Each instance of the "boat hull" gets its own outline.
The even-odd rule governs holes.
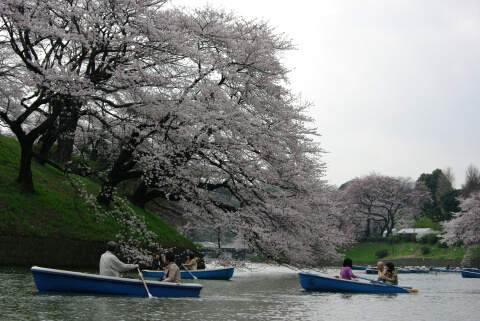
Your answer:
[[[368,283],[350,280],[346,280],[322,276],[310,273],[299,272],[299,276],[301,285],[305,290],[310,291],[346,292],[375,293],[410,293],[409,291],[400,287],[386,285],[375,283]]]
[[[126,278],[103,276],[91,274],[36,267],[32,267],[31,271],[33,275],[35,283],[39,291],[58,292],[84,293],[125,295],[148,296],[142,280]],[[152,296],[167,297],[198,297],[202,288],[202,284],[183,284],[152,281],[146,281],[148,289]]]
[[[352,266],[352,270],[366,270],[367,268],[368,267],[362,266]]]
[[[193,279],[193,275],[199,279],[209,279],[224,280],[228,280],[232,277],[234,272],[234,267],[228,268],[209,269],[203,270],[192,270],[188,271],[184,270],[180,272],[182,279]],[[143,270],[142,272],[145,277],[160,278],[164,278],[164,272],[155,270]]]
[[[419,274],[422,273],[427,273],[431,272],[427,269],[411,269],[411,273],[415,273]]]
[[[464,270],[464,271],[461,272],[462,277],[465,278],[480,278],[480,273],[478,272],[476,272]]]
[[[366,274],[378,274],[378,269],[367,268],[365,271],[366,271]]]
[[[432,268],[431,271],[438,272],[456,273],[460,273],[463,271],[461,270],[446,269],[436,268]]]

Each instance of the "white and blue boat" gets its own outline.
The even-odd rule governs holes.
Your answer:
[[[432,268],[431,271],[438,272],[456,273],[460,273],[464,270],[462,269],[455,269],[439,268]]]
[[[339,292],[350,292],[373,293],[409,293],[417,290],[409,290],[402,287],[383,283],[381,282],[363,282],[355,280],[347,280],[323,276],[311,273],[299,272],[299,276],[301,285],[306,291],[316,291]]]
[[[35,283],[39,291],[99,294],[131,295],[140,296],[148,296],[145,284],[152,296],[165,297],[198,297],[202,288],[201,284],[190,283],[186,284],[164,282],[152,281],[144,281],[137,279],[106,276],[60,270],[38,267],[35,266],[31,268]]]
[[[228,267],[226,268],[207,269],[201,270],[180,270],[181,278],[184,279],[193,279],[193,275],[198,279],[204,279],[225,280],[229,280],[233,275],[234,271],[234,267]],[[142,270],[142,274],[146,277],[159,278],[164,278],[164,272],[159,270]]]
[[[413,273],[428,273],[431,271],[427,268],[423,267],[412,267],[410,269],[412,274]]]

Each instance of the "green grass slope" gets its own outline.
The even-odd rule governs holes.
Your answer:
[[[437,244],[424,244],[415,242],[403,242],[392,245],[386,242],[363,242],[354,244],[348,248],[338,251],[341,253],[346,255],[344,256],[350,258],[354,261],[369,262],[378,260],[375,254],[378,250],[384,249],[388,249],[388,255],[382,260],[406,258],[413,258],[417,257],[428,258],[455,259],[463,259],[464,255],[463,247],[449,248],[439,248]],[[426,247],[429,249],[429,253],[425,254],[422,253],[422,247]]]
[[[42,165],[34,160],[32,165],[35,194],[25,194],[20,191],[20,186],[15,181],[18,175],[20,156],[20,147],[17,140],[0,135],[0,234],[8,236],[27,236],[75,239],[93,241],[103,241],[114,239],[119,231],[119,227],[112,219],[108,219],[103,222],[96,219],[89,209],[77,195],[75,189],[67,183],[67,179],[62,172],[48,165]],[[165,248],[170,247],[181,247],[192,248],[197,246],[167,224],[151,211],[135,208],[136,215],[145,217],[147,227],[158,236],[156,241]],[[88,179],[82,179],[88,190],[94,194],[100,189],[99,185]]]

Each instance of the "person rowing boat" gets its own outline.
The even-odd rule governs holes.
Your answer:
[[[136,264],[126,264],[120,261],[116,255],[119,251],[119,247],[117,243],[110,240],[107,244],[107,251],[101,256],[99,266],[99,270],[100,275],[106,276],[110,276],[119,277],[124,273],[134,269],[138,269],[140,265]]]

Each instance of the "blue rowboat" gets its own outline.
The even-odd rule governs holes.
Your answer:
[[[364,271],[366,271],[366,274],[378,274],[378,268],[368,268]]]
[[[44,268],[34,266],[31,269],[35,283],[39,291],[103,294],[133,295],[142,296],[149,296],[142,281],[143,280],[126,278],[106,276]],[[193,283],[185,284],[151,281],[146,281],[146,284],[152,296],[167,297],[198,297],[203,285]]]
[[[465,278],[480,278],[480,271],[478,272],[471,271],[465,270],[464,269],[461,273],[462,277]]]
[[[398,268],[397,271],[397,273],[400,273],[398,274],[403,273],[401,274],[408,273],[412,273],[411,269],[405,268]]]
[[[362,266],[352,266],[352,270],[366,270],[367,268],[368,267]]]
[[[411,293],[408,290],[398,286],[375,283],[369,283],[352,280],[347,280],[317,275],[311,273],[299,272],[300,283],[303,288],[308,291],[318,291],[341,292],[352,292],[375,293]]]
[[[189,270],[191,271],[181,270],[180,273],[182,279],[193,279],[192,274],[199,279],[206,279],[225,280],[229,280],[233,276],[234,270],[233,266],[228,268],[222,268],[199,270]],[[164,272],[157,270],[143,270],[142,272],[145,277],[160,278],[164,278]]]

